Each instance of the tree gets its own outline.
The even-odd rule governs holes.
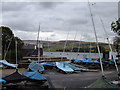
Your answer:
[[[119,36],[120,36],[120,17],[116,22],[112,22],[111,26],[111,30]],[[114,46],[118,54],[118,56],[117,54],[119,61],[120,59],[120,37],[117,37],[117,35],[114,39]]]
[[[120,36],[120,17],[116,22],[112,22],[111,26],[111,30],[114,32],[119,36]]]
[[[22,46],[25,44],[21,41],[23,40],[19,40],[21,39],[17,37],[14,37],[14,35],[12,31],[9,27],[2,26],[1,25],[0,30],[2,33],[2,59],[4,59],[5,54],[7,50],[9,44],[10,44],[7,54],[5,59],[6,59],[11,62],[15,62],[15,57],[16,59],[15,52],[16,54],[15,49],[15,41],[16,39],[18,43],[17,47],[18,45],[17,49],[18,47],[18,53],[17,51],[18,55],[18,60],[22,58]]]

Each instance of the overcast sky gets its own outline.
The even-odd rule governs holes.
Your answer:
[[[17,36],[23,40],[36,40],[38,31],[39,24],[40,22],[40,30],[41,30],[40,34],[41,38],[39,39],[46,40],[48,36],[48,40],[54,40],[52,41],[61,40],[66,40],[67,35],[68,31],[70,33],[67,39],[74,40],[75,34],[77,32],[76,40],[95,41],[94,33],[89,10],[87,2],[3,2],[2,5],[2,25],[10,27],[13,31],[15,36]],[[105,41],[104,38],[106,37],[99,17],[101,17],[103,21],[108,34],[109,34],[110,38],[116,35],[112,32],[111,31],[111,25],[112,21],[115,21],[118,16],[118,4],[116,1],[115,3],[111,2],[97,2],[96,4],[92,5],[94,3],[91,3],[90,2],[92,11],[96,29],[99,40],[100,41]]]

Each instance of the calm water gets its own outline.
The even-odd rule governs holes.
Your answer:
[[[90,58],[88,57],[95,58],[99,58],[99,54],[97,53],[81,53],[71,52],[73,53],[69,52],[63,52],[65,53],[61,52],[44,52],[43,55],[49,56],[62,57],[67,57],[69,59],[73,59],[71,58],[77,59]],[[103,54],[101,52],[101,57],[103,57]]]

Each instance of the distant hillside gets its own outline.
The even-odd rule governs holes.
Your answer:
[[[87,52],[89,48],[95,48],[96,46],[96,42],[91,42],[79,41],[67,40],[67,44],[66,48],[69,52],[72,48],[73,45],[73,48],[77,48],[75,49],[79,48],[79,44],[80,46],[80,48],[85,49],[87,49]],[[62,40],[60,41],[40,41],[43,45],[43,47],[44,51],[48,51],[49,49],[48,50],[48,45],[49,43],[50,51],[62,51],[65,44],[66,40]],[[24,44],[29,44],[29,46],[33,47],[33,45],[36,45],[37,41],[35,40],[23,40]],[[103,47],[104,47],[104,48],[109,50],[108,43],[103,43],[105,42],[101,43],[103,42],[99,42],[99,45]]]

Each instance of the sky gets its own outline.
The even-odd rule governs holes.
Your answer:
[[[48,40],[55,41],[62,40],[66,40],[66,39],[68,35],[68,40],[74,40],[91,41],[95,41],[95,37],[92,23],[89,9],[88,4],[87,2],[2,2],[2,24],[3,26],[7,26],[11,28],[15,36],[16,36],[23,40],[36,40],[37,38],[38,31],[39,25],[40,23],[40,40]],[[107,32],[112,43],[112,38],[117,34],[114,34],[111,30],[111,23],[117,19],[118,15],[118,3],[116,2],[95,2],[97,3],[90,2],[92,12],[94,20],[96,30],[98,38],[99,41],[106,42],[106,36],[103,29],[100,19],[101,18],[102,19]]]

